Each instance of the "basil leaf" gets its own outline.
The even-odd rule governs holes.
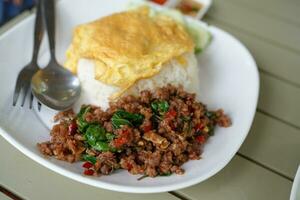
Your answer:
[[[155,101],[151,103],[151,108],[154,113],[151,118],[151,119],[153,123],[154,127],[157,127],[162,119],[163,115],[169,110],[169,105],[167,101]]]
[[[112,118],[112,124],[115,129],[117,129],[124,125],[133,126],[130,121],[127,121],[129,120],[113,117]]]
[[[77,122],[78,128],[81,133],[85,131],[89,124],[84,120],[82,119],[78,119]]]
[[[117,129],[121,127],[123,125],[134,126],[138,126],[142,124],[144,119],[144,116],[140,114],[132,113],[127,112],[123,110],[119,110],[115,112],[111,119],[112,120],[112,124],[115,129]]]
[[[167,101],[161,101],[158,105],[158,107],[159,111],[164,113],[168,111],[169,109],[169,105]]]
[[[160,174],[159,176],[171,176],[173,174],[171,172],[167,172],[167,173]]]
[[[79,113],[77,115],[77,122],[78,128],[81,133],[84,132],[85,132],[86,128],[88,127],[89,123],[85,121],[85,115],[89,112],[90,108],[88,105],[87,107],[83,107],[81,108]]]
[[[107,151],[115,152],[118,151],[114,148],[109,146],[109,142],[115,138],[115,135],[111,133],[106,133],[105,129],[101,126],[97,124],[92,124],[90,125],[89,125],[84,136],[86,140],[86,143],[91,147],[96,150],[104,152]]]
[[[119,153],[122,152],[122,149],[119,149],[109,146],[109,151],[114,152],[112,153],[119,152]]]
[[[188,134],[191,132],[193,124],[191,121],[189,121],[185,123],[188,123],[188,126],[186,132]]]
[[[151,107],[153,111],[157,113],[158,111],[158,103],[159,102],[155,101],[151,103]]]
[[[209,128],[209,132],[207,133],[211,136],[215,135],[214,134],[214,128],[215,128],[212,124],[208,126]]]
[[[131,114],[129,118],[126,119],[128,119],[132,122],[134,126],[138,126],[142,124],[144,119],[144,116],[140,114]]]
[[[102,141],[106,140],[105,129],[99,125],[95,124],[90,124],[92,125],[89,125],[84,136],[89,145],[93,146],[94,145],[95,145],[97,141],[102,140]]]
[[[78,114],[77,115],[78,119],[79,118],[85,115],[90,109],[90,107],[88,106],[82,106]]]
[[[152,122],[154,123],[155,127],[159,124],[162,119],[162,117],[158,115],[154,114],[153,114],[151,118]]]
[[[132,125],[142,124],[144,117],[143,115],[134,113],[130,113],[123,110],[118,110],[115,114],[120,118],[126,119],[127,120],[131,122],[132,123],[134,124]]]
[[[97,160],[96,157],[86,154],[82,156],[82,159],[85,161],[92,162],[90,163],[95,164]]]
[[[205,117],[206,116],[210,119],[212,120],[216,119],[217,116],[216,116],[215,112],[206,111],[205,113]]]
[[[155,101],[151,103],[151,107],[154,113],[158,114],[162,116],[163,114],[169,110],[169,105],[167,101]]]
[[[182,116],[180,117],[182,121],[186,122],[190,122],[191,118],[190,116]]]
[[[115,134],[107,132],[105,136],[107,137],[105,138],[109,141],[111,141],[117,136]]]

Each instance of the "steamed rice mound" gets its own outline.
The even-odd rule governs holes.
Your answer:
[[[137,82],[123,94],[123,96],[130,95],[138,95],[141,91],[146,90],[154,91],[154,89],[158,87],[162,87],[168,84],[176,86],[182,85],[185,90],[189,92],[193,92],[197,93],[199,85],[198,74],[198,69],[196,57],[193,53],[185,53],[181,59],[174,59],[164,64],[163,69],[156,75],[150,78],[142,79]],[[105,84],[100,81],[95,79],[95,73],[94,64],[91,60],[85,59],[80,59],[78,65],[77,73],[82,85],[82,93],[80,98],[75,106],[75,110],[79,110],[80,106],[83,104],[90,104],[101,107],[105,111],[109,106],[109,102],[118,99],[114,95],[118,93],[121,89],[115,86]]]

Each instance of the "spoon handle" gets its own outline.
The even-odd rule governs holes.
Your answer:
[[[43,35],[44,31],[43,27],[42,14],[42,5],[40,1],[37,1],[37,7],[34,30],[34,44],[33,49],[32,62],[34,67],[38,68],[37,62],[39,50]]]
[[[41,0],[41,1],[43,4],[43,11],[44,9],[43,16],[44,20],[46,29],[48,36],[49,45],[50,49],[51,60],[54,61],[52,60],[56,61],[55,56],[55,9],[54,0]]]

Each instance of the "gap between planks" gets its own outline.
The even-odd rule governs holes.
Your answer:
[[[224,22],[209,16],[207,17],[205,17],[205,22],[206,21],[210,22],[208,23],[214,25],[214,21],[222,27],[226,27],[229,30],[229,29],[233,29],[235,31],[232,31],[242,36],[248,37],[252,37],[258,42],[264,42],[268,45],[273,45],[275,44],[271,43],[259,37],[257,37],[251,33],[247,32],[243,30],[238,27],[233,26]],[[257,63],[260,73],[263,73],[273,77],[279,80],[287,83],[295,87],[300,88],[300,82],[295,82],[295,77],[291,79],[293,79],[294,80],[289,80],[287,76],[281,76],[280,77],[279,72],[275,72],[275,73],[269,70],[262,68],[259,63]],[[294,56],[294,57],[300,54],[299,53],[289,49],[283,48],[279,46],[281,48],[295,55]],[[237,34],[231,34],[235,37],[239,39],[239,37],[234,36]],[[277,48],[278,48],[278,45],[275,45]],[[230,34],[230,31],[228,31],[229,32]]]
[[[274,0],[267,2],[269,0],[260,1],[262,0],[254,0],[250,1],[246,0],[228,0],[231,2],[242,8],[246,8],[251,10],[255,13],[257,13],[270,18],[280,20],[286,23],[296,26],[300,27],[300,19],[296,20],[294,16],[290,16],[293,14],[297,14],[294,12],[297,12],[296,9],[300,9],[300,7],[295,8],[294,4],[291,8],[291,5],[287,5],[289,6],[289,8],[284,5],[285,4],[289,4],[290,3],[286,1],[274,2]],[[266,4],[266,3],[276,5],[271,8],[271,9],[266,8],[261,4]],[[291,12],[289,13],[281,14],[281,13],[289,11]]]
[[[240,153],[273,169],[283,174],[288,177],[293,178],[298,167],[300,155],[298,142],[300,138],[300,130],[283,123],[280,121],[262,113],[257,110],[255,118],[250,131],[246,139],[243,144],[239,150]],[[282,150],[278,151],[278,146],[281,146]]]
[[[186,197],[175,191],[172,191],[168,192],[168,193],[174,196],[179,199],[184,200],[191,200],[191,199]]]
[[[291,81],[288,79],[281,77],[278,75],[271,72],[267,71],[266,70],[261,68],[258,66],[259,70],[259,72],[265,74],[274,78],[280,81],[284,82],[293,86],[297,88],[300,88],[300,84],[298,83],[294,83],[296,82]]]
[[[9,198],[13,200],[25,200],[14,193],[4,187],[0,185],[0,192],[7,196]],[[168,192],[168,193],[179,199],[184,200],[190,200],[190,199],[183,196],[175,191],[172,191]]]
[[[298,50],[287,45],[279,43],[275,40],[270,39],[266,37],[263,37],[253,32],[250,32],[240,27],[229,23],[213,16],[213,15],[209,13],[205,16],[204,21],[207,19],[213,20],[223,24],[224,25],[235,29],[240,32],[251,36],[269,43],[273,45],[275,45],[279,47],[294,53],[300,54],[300,50]]]
[[[259,14],[254,15],[252,10],[247,9],[239,6],[231,2],[224,1],[220,0],[216,0],[207,15],[221,20],[238,27],[243,30],[250,33],[250,32],[258,37],[262,38],[271,42],[275,44],[280,45],[288,49],[295,51],[299,53],[300,51],[299,45],[300,41],[298,36],[300,31],[300,27],[288,24],[284,22],[267,17],[263,15]]]
[[[11,199],[16,200],[25,200],[16,194],[12,192],[6,188],[1,185],[0,186],[0,192],[2,193]]]
[[[257,112],[259,112],[267,116],[283,123],[287,125],[300,130],[300,127],[291,123],[287,121],[277,117],[263,110],[264,109],[257,108]]]
[[[280,172],[279,172],[272,168],[255,160],[239,152],[237,152],[236,155],[241,157],[261,167],[278,175],[292,182],[294,181],[294,179]]]

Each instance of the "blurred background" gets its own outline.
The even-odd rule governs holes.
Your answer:
[[[35,0],[0,0],[0,26],[2,25],[25,10],[30,9],[34,6]]]

